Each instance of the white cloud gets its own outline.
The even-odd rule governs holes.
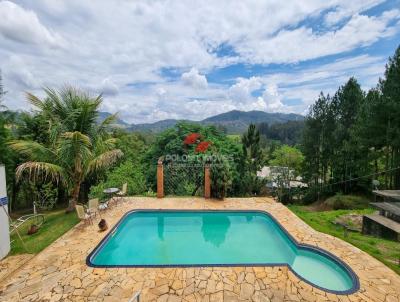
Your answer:
[[[121,116],[132,122],[148,122],[167,117],[199,119],[232,109],[304,112],[305,107],[314,100],[320,90],[331,91],[352,75],[359,77],[365,87],[371,87],[383,72],[385,58],[368,56],[368,47],[385,38],[395,39],[399,36],[400,22],[399,11],[394,9],[367,16],[364,11],[379,4],[382,0],[280,1],[251,1],[207,0],[196,3],[176,0],[166,1],[118,1],[104,0],[92,1],[72,0],[66,1],[38,0],[0,1],[0,65],[7,91],[6,104],[12,108],[27,108],[23,95],[25,89],[41,95],[40,86],[62,87],[65,83],[79,86],[94,92],[104,92],[104,108],[111,111],[122,110]],[[274,68],[275,73],[238,74],[211,75],[214,70],[236,63],[252,68],[252,64],[282,64],[282,69]],[[341,61],[324,60],[324,64],[315,64],[308,68],[288,64],[315,60],[328,55],[339,55],[346,58]],[[285,105],[286,99],[299,99],[303,103],[293,106]],[[364,56],[348,57],[355,50],[361,51]],[[228,53],[220,53],[224,45],[229,49]],[[316,20],[324,20],[319,24],[312,24]]]
[[[10,1],[0,1],[0,32],[3,37],[22,43],[41,45],[44,44],[50,47],[61,47],[65,42],[58,34],[51,31],[44,26],[39,20],[35,12],[23,8]]]
[[[353,15],[366,10],[379,4],[385,1],[383,0],[354,0],[350,1],[346,1],[340,4],[333,10],[327,13],[324,18],[326,25],[331,26],[336,24]]]
[[[101,93],[105,96],[114,96],[118,95],[119,91],[118,86],[109,78],[107,78],[102,81],[99,91]]]
[[[207,80],[205,76],[200,74],[198,70],[195,68],[190,68],[192,69],[188,72],[182,74],[181,78],[184,83],[198,89],[203,89],[207,88],[208,82],[207,84]]]
[[[5,66],[4,70],[11,79],[24,90],[29,89],[35,89],[40,87],[40,83],[38,79],[33,74],[29,67],[29,64],[20,57],[16,55],[12,55],[9,60]]]
[[[262,97],[266,105],[266,110],[272,112],[283,112],[288,110],[284,110],[284,105],[282,104],[281,97],[278,92],[278,86],[275,84],[268,84],[265,90],[264,89],[263,97]]]
[[[321,33],[316,32],[311,28],[303,26],[292,30],[283,29],[271,39],[250,41],[238,46],[238,51],[249,61],[253,63],[296,63],[302,61],[348,51],[358,47],[370,45],[383,37],[388,37],[399,31],[388,24],[400,18],[399,10],[391,10],[377,17],[355,14],[351,18],[344,26],[338,29]]]
[[[231,86],[228,91],[228,94],[230,98],[238,102],[247,102],[250,98],[251,100],[251,93],[255,91],[256,90],[261,88],[262,84],[259,77],[252,77],[248,78],[239,78],[237,79],[237,83]]]

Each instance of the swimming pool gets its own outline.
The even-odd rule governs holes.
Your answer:
[[[272,216],[265,212],[259,211],[230,211],[146,210],[134,210],[126,214],[100,243],[87,258],[87,265],[95,267],[152,267],[175,266],[287,266],[300,278],[318,288],[337,294],[348,294],[358,290],[359,284],[357,276],[346,264],[331,254],[319,248],[298,244],[280,225]]]

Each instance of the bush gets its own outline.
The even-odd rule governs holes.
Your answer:
[[[216,156],[216,159],[210,164],[211,170],[211,196],[218,199],[224,199],[227,191],[230,186],[232,181],[231,182],[232,174],[231,176],[230,166],[228,162],[224,157],[220,156]]]
[[[335,210],[344,209],[361,209],[368,208],[369,201],[367,198],[359,196],[352,195],[348,195],[336,194],[336,195],[327,199],[324,203],[327,206]]]
[[[127,183],[127,195],[136,195],[145,193],[147,191],[144,176],[142,171],[130,161],[125,161],[118,167],[114,169],[108,174],[106,176],[106,180],[101,182],[97,185],[91,187],[90,194],[90,198],[98,198],[102,199],[106,198],[105,194],[103,193],[104,189],[108,188],[113,187],[121,188],[124,183]]]

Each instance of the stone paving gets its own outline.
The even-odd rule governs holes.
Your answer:
[[[31,254],[22,254],[20,255],[8,256],[8,257],[1,261],[0,262],[0,282],[7,278],[7,277],[26,263],[35,255]]]
[[[268,211],[300,242],[317,246],[326,249],[340,258],[352,267],[360,279],[360,291],[350,295],[333,295],[317,289],[303,282],[285,267],[206,267],[184,268],[93,268],[86,266],[85,258],[106,234],[97,232],[97,225],[83,227],[80,223],[35,257],[0,284],[0,301],[127,301],[136,291],[141,290],[141,301],[174,302],[262,301],[384,301],[391,302],[400,301],[400,276],[372,257],[349,244],[331,236],[317,232],[304,223],[284,206],[268,198],[240,198],[221,201],[206,200],[198,198],[169,198],[161,199],[136,197],[127,199],[104,215],[110,226],[114,225],[128,210],[137,208],[166,209],[255,209]]]

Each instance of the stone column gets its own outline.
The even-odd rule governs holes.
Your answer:
[[[205,165],[204,172],[204,197],[206,198],[210,198],[211,196],[211,186],[210,171],[210,167],[209,165]]]
[[[162,160],[159,160],[157,164],[157,198],[163,198],[164,196],[164,181],[163,168],[163,164]]]

